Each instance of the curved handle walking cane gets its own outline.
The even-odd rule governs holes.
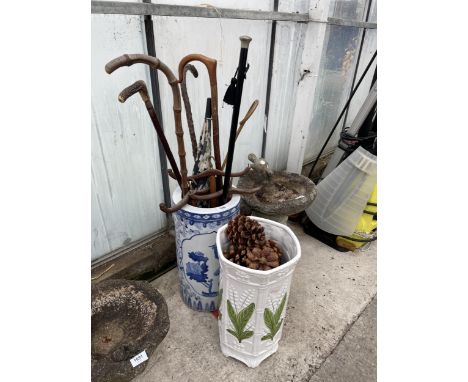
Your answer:
[[[126,54],[112,60],[105,65],[105,69],[108,74],[110,74],[122,66],[130,66],[136,63],[143,63],[163,72],[172,88],[173,98],[173,111],[175,122],[175,129],[178,146],[178,153],[180,160],[181,184],[182,197],[188,192],[186,157],[185,148],[183,138],[183,132],[181,118],[181,97],[179,87],[179,82],[170,69],[165,64],[155,57],[142,54]]]
[[[219,198],[222,194],[224,190],[219,190],[215,192],[210,192],[210,188],[208,187],[200,190],[191,190],[175,205],[169,208],[163,203],[159,205],[161,210],[166,213],[171,213],[180,209],[192,200],[197,201],[211,200],[215,198]],[[224,176],[225,172],[215,169],[210,169],[198,174],[194,175],[188,177],[188,180],[195,180],[214,175]],[[230,187],[228,195],[237,194],[251,194],[257,192],[263,188],[263,186],[259,186],[251,189],[245,189]],[[246,174],[251,169],[251,165],[248,165],[245,169],[240,172],[231,174],[231,177],[240,177]],[[175,179],[175,175],[172,170],[168,170],[168,175]]]
[[[163,203],[160,203],[159,207],[163,212],[167,213],[171,213],[175,212],[179,210],[188,203],[190,199],[199,201],[204,200],[209,200],[222,195],[223,189],[213,193],[206,194],[209,192],[209,188],[204,189],[196,191],[190,190],[178,203],[173,206],[169,208]],[[239,194],[241,195],[254,193],[259,191],[263,186],[259,186],[255,188],[249,189],[230,188],[228,195]]]
[[[219,130],[218,107],[217,78],[216,74],[217,62],[215,59],[199,54],[191,54],[182,58],[179,64],[178,70],[179,78],[179,82],[183,81],[185,76],[184,67],[190,62],[195,61],[199,61],[205,65],[207,69],[210,81],[211,97],[212,123],[213,123],[213,144],[215,164],[216,169],[221,170],[221,164],[219,140]],[[219,190],[222,188],[222,180],[220,176],[216,176],[216,189]]]
[[[182,98],[184,103],[186,116],[192,147],[192,153],[195,161],[196,160],[198,151],[197,144],[192,115],[191,107],[186,84],[186,72],[189,70],[196,79],[198,76],[198,71],[193,65],[187,64],[184,69],[184,78],[181,84],[181,88]]]
[[[214,169],[210,169],[195,175],[188,176],[187,179],[188,181],[192,181],[216,175],[219,175],[224,176],[225,172],[220,170]],[[241,177],[248,173],[251,168],[251,165],[247,165],[242,171],[234,173],[231,174],[231,177]],[[170,169],[167,172],[170,177],[176,180],[176,176],[174,172]]]
[[[152,103],[149,97],[147,87],[144,81],[140,80],[134,83],[126,88],[119,94],[118,99],[122,104],[129,98],[138,92],[142,99],[145,104],[147,111],[153,123],[153,125],[160,140],[171,165],[173,172],[178,183],[181,185],[181,176],[178,167],[159,121]]]
[[[251,105],[249,109],[243,119],[239,122],[239,126],[236,132],[236,136],[235,138],[237,141],[237,139],[241,132],[246,122],[248,121],[255,111],[260,101],[256,100],[251,104]],[[227,155],[226,153],[222,166],[222,171],[225,168],[227,160]]]

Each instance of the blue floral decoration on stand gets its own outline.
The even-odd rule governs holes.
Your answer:
[[[181,209],[174,214],[178,268],[181,297],[186,304],[193,309],[198,310],[213,311],[216,307],[220,271],[219,258],[215,242],[216,230],[239,213],[239,203],[232,208],[211,214],[203,214],[191,212]],[[211,236],[210,242],[206,244],[200,243],[200,237],[207,235]],[[186,252],[182,249],[186,245]]]
[[[188,277],[192,280],[203,283],[207,281],[207,275],[208,267],[207,265],[208,259],[202,252],[196,251],[198,252],[188,252],[188,257],[196,262],[188,262],[186,265],[186,273]]]
[[[205,286],[208,290],[208,292],[202,292],[202,295],[208,297],[217,297],[217,291],[212,291],[213,285],[213,279],[208,279],[208,267],[207,263],[209,258],[199,251],[193,252],[187,252],[190,259],[194,260],[194,262],[186,262],[186,273],[189,278],[200,283]],[[214,253],[216,258],[218,258],[216,246],[210,246]],[[215,276],[219,276],[219,267],[214,274]]]

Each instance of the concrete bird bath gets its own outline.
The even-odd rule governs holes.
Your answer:
[[[317,193],[315,184],[308,178],[298,174],[287,172],[271,171],[268,164],[263,158],[257,158],[255,154],[249,154],[248,158],[252,162],[251,169],[246,175],[240,178],[238,186],[244,188],[248,188],[262,186],[260,190],[253,194],[242,195],[242,198],[252,210],[252,215],[262,217],[282,223],[286,223],[288,216],[301,212],[309,206],[315,198]]]
[[[156,348],[166,335],[169,329],[169,320],[166,302],[160,293],[146,282],[121,280],[107,280],[92,286],[92,313],[91,317],[92,335],[91,343],[92,382],[128,382],[144,370],[148,362],[143,362],[134,368],[129,360],[144,351],[149,358]]]

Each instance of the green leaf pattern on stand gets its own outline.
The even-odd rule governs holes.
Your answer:
[[[219,290],[217,303],[218,315],[218,320],[221,320],[222,316],[221,309],[222,297],[223,293],[223,289],[222,288]]]
[[[227,300],[227,311],[230,319],[233,325],[233,329],[227,329],[227,331],[235,337],[236,337],[240,344],[244,339],[247,339],[253,336],[254,332],[250,330],[245,330],[246,327],[254,312],[255,308],[255,304],[253,303],[250,304],[238,313],[237,313],[229,300]]]
[[[261,338],[262,341],[270,339],[271,341],[277,333],[281,327],[283,321],[284,320],[280,318],[285,306],[287,297],[287,292],[283,297],[280,304],[274,313],[268,308],[265,308],[264,313],[264,321],[266,326],[269,330],[269,332]]]

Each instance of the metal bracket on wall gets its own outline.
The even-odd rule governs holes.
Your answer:
[[[167,172],[168,167],[167,165],[167,161],[164,149],[160,139],[157,139],[159,156],[161,168],[161,173],[164,197],[164,201],[166,205],[170,205],[171,203],[169,182],[169,178]],[[161,100],[159,84],[157,70],[149,66],[153,104],[162,128],[164,129],[164,126],[162,116]],[[149,15],[144,15],[145,32],[145,36],[147,47],[148,55],[156,57],[155,42],[152,17]],[[168,213],[167,215],[168,220],[166,224],[170,225],[170,218]],[[151,0],[142,0],[146,3],[151,3]]]
[[[347,20],[336,18],[330,18],[323,20],[310,18],[308,13],[297,13],[270,11],[261,11],[223,8],[200,6],[188,6],[164,4],[138,3],[111,1],[91,1],[91,14],[111,14],[138,15],[142,16],[149,15],[162,16],[185,17],[219,18],[236,19],[284,21],[307,23],[311,22],[362,28],[373,29],[377,29],[377,24],[353,20]]]
[[[344,26],[355,27],[367,29],[377,29],[377,23],[363,21],[347,20],[336,18],[328,17],[328,21],[327,24],[333,25]]]

